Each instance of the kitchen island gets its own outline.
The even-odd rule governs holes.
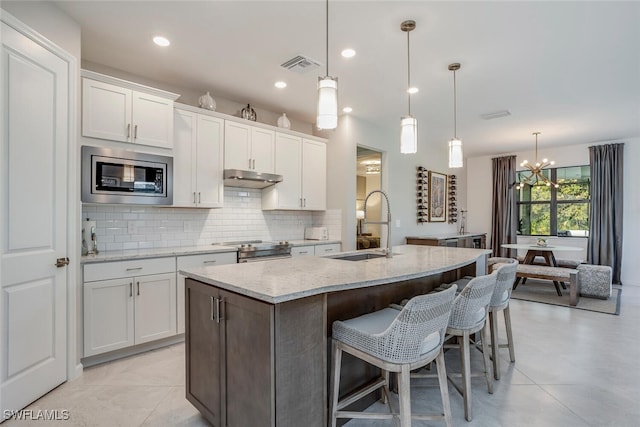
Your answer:
[[[186,398],[215,426],[326,426],[329,355],[329,342],[332,321],[350,318],[384,308],[390,303],[428,292],[443,282],[455,280],[461,274],[485,274],[488,250],[406,245],[393,248],[394,256],[357,261],[335,259],[339,254],[328,257],[308,257],[262,262],[191,269],[180,271],[187,277],[186,290]],[[376,374],[375,368],[345,357],[341,394],[346,394]]]

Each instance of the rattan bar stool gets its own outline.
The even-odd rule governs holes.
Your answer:
[[[513,258],[499,257],[492,257],[488,259],[488,265],[491,272],[498,271],[495,289],[488,309],[490,336],[491,357],[493,364],[494,379],[500,380],[500,371],[499,348],[509,348],[510,362],[515,363],[515,351],[512,332],[509,304],[511,294],[517,271],[518,260]],[[503,311],[507,340],[507,344],[499,344],[498,326],[496,316],[501,311]],[[452,283],[457,285],[458,289],[462,289],[474,278],[471,276],[466,276]]]
[[[497,271],[491,274],[472,278],[457,296],[454,301],[451,315],[447,329],[445,341],[449,342],[455,338],[456,344],[444,344],[444,348],[456,348],[460,349],[461,365],[461,373],[456,375],[451,373],[447,376],[459,393],[463,396],[465,420],[472,421],[471,398],[470,345],[471,335],[477,332],[481,332],[482,351],[485,370],[483,375],[486,379],[489,393],[493,393],[493,387],[489,351],[487,343],[488,327],[487,318],[488,308],[497,282]],[[433,377],[419,372],[411,375],[415,378]],[[462,387],[455,381],[454,377],[462,377]],[[452,288],[458,288],[454,284]]]
[[[511,323],[509,304],[513,285],[516,276],[518,260],[506,258],[510,261],[502,261],[495,265],[497,276],[496,286],[490,303],[488,312],[491,335],[491,356],[493,363],[494,379],[500,380],[500,363],[499,348],[508,348],[511,363],[515,363],[515,351]],[[498,320],[496,317],[501,310],[503,312],[507,340],[506,344],[499,344],[498,325]]]
[[[331,427],[336,427],[337,418],[356,418],[387,419],[399,417],[400,427],[411,427],[411,418],[426,420],[443,419],[448,427],[452,425],[445,363],[442,348],[456,290],[455,285],[446,291],[413,297],[400,311],[391,308],[387,308],[349,320],[334,322],[332,342],[333,353],[330,398]],[[435,360],[436,363],[443,406],[443,414],[412,414],[410,399],[410,371],[424,366]],[[339,399],[340,372],[343,351],[382,369],[382,375],[378,380],[344,397]],[[379,413],[346,411],[342,409],[382,387],[383,399],[389,404],[390,413]],[[399,398],[399,412],[395,411],[389,397],[389,372],[398,373]]]

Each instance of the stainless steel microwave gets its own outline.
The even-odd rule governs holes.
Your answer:
[[[81,200],[85,203],[166,205],[173,205],[173,157],[156,155],[102,147],[82,146],[82,155]]]

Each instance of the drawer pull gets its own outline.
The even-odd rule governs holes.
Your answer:
[[[216,260],[206,260],[202,262],[205,264],[210,264],[215,263],[218,261]]]
[[[308,251],[300,251],[299,254],[308,254]]]
[[[134,271],[141,270],[144,268],[142,267],[134,267],[132,268],[127,268],[126,271]]]
[[[214,297],[212,296],[210,296],[210,320],[213,321],[214,319]]]

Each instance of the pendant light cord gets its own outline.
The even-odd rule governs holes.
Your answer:
[[[454,139],[457,139],[457,103],[456,84],[456,72],[457,71],[453,70],[454,91]]]
[[[329,46],[329,37],[328,33],[329,29],[329,20],[328,16],[329,12],[329,0],[326,0],[326,76],[329,76],[329,58],[328,54]]]
[[[410,117],[411,115],[411,94],[409,91],[411,87],[410,80],[410,40],[409,35],[410,31],[407,31],[407,55],[408,61],[407,59],[408,68],[407,66],[408,84],[407,90],[408,92],[408,113]]]

